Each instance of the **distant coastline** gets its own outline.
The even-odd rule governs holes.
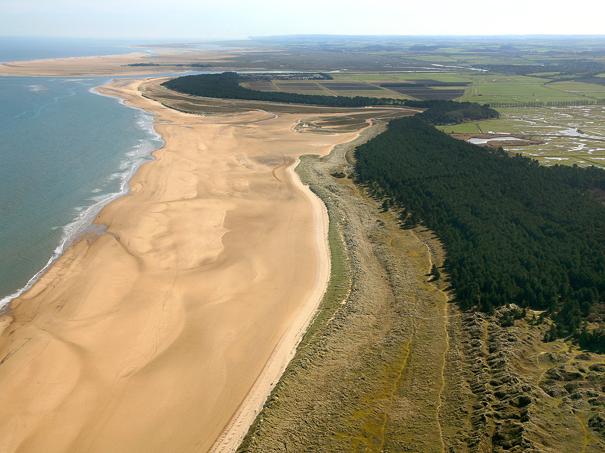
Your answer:
[[[16,450],[25,443],[35,451],[41,444],[56,452],[66,436],[46,435],[38,427],[52,427],[58,417],[73,429],[67,436],[76,451],[93,442],[98,452],[119,444],[118,451],[130,452],[133,445],[180,451],[203,451],[210,448],[234,414],[244,408],[243,419],[230,434],[227,444],[237,444],[290,359],[326,288],[330,270],[325,206],[298,180],[293,170],[301,151],[311,148],[318,154],[327,154],[333,146],[355,138],[355,131],[336,134],[299,134],[292,126],[300,119],[291,115],[278,116],[259,111],[238,113],[210,119],[180,113],[140,96],[139,81],[119,80],[103,88],[104,93],[117,96],[156,115],[157,127],[167,143],[152,165],[140,167],[130,182],[130,193],[105,206],[94,223],[108,228],[94,239],[76,241],[35,285],[14,303],[8,316],[16,327],[3,347],[8,351],[27,340],[27,347],[19,348],[1,368],[0,379],[16,389],[0,410],[0,420],[20,416],[20,410],[41,403],[52,410],[35,411],[36,424],[25,424],[10,436],[0,436],[0,449]],[[157,411],[139,411],[141,398],[150,399],[149,389],[170,389],[176,385],[196,392],[167,392],[168,399],[158,402]],[[166,439],[156,427],[157,414],[162,414],[161,424],[184,435]],[[54,372],[33,375],[31,366],[60,370],[64,377],[57,382]],[[125,432],[121,408],[125,408],[138,422]],[[262,121],[264,126],[250,143],[249,125]],[[266,127],[274,137],[283,132],[284,139],[269,144],[264,140]],[[82,395],[94,395],[89,404],[70,404]],[[85,377],[98,373],[113,378],[89,380]],[[270,325],[266,335],[251,325]],[[76,346],[86,354],[74,354],[65,344]],[[251,402],[241,405],[253,387],[255,392]],[[247,154],[238,154],[244,142]],[[28,385],[30,377],[39,385]],[[54,391],[46,390],[60,382]]]
[[[142,49],[134,47],[132,42],[111,40],[73,39],[45,38],[30,38],[0,37],[0,63],[15,61],[21,61],[56,58],[97,56],[125,54],[138,51]]]

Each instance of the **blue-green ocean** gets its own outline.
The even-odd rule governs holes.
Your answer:
[[[101,40],[66,38],[50,38],[4,37],[0,36],[0,62],[38,59],[68,57],[86,56],[107,55],[119,54],[143,50],[139,44],[136,48],[131,46],[132,43],[116,40]]]
[[[151,152],[161,146],[161,140],[153,130],[151,117],[144,112],[126,107],[115,99],[95,94],[93,89],[108,80],[101,78],[24,78],[0,77],[0,307],[26,287],[57,258],[75,237],[89,227],[92,220],[101,207],[127,190],[127,182],[138,166],[150,157]]]

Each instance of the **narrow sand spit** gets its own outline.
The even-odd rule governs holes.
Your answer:
[[[229,54],[223,52],[205,51],[187,52],[177,49],[155,49],[154,55],[150,55],[144,52],[132,52],[127,54],[83,57],[70,57],[8,62],[0,63],[0,76],[53,76],[138,75],[186,70],[187,68],[169,65],[211,62],[217,64],[230,58]],[[163,66],[131,66],[135,64],[141,65],[146,63],[160,64]]]
[[[121,80],[99,90],[155,114],[156,128],[167,144],[155,155],[156,161],[140,168],[131,183],[131,193],[107,206],[95,221],[108,226],[103,235],[85,237],[70,248],[34,287],[13,303],[11,324],[0,330],[0,452],[100,452],[104,453],[205,452],[218,440],[215,451],[233,451],[286,365],[321,298],[329,276],[326,212],[321,202],[302,185],[292,170],[300,154],[327,154],[334,145],[354,139],[357,133],[326,134],[298,133],[293,126],[305,115],[253,112],[207,117],[178,113],[138,94],[141,81]]]
[[[134,63],[140,63],[145,61],[146,54],[142,52],[133,52],[128,54],[118,55],[56,58],[35,60],[20,61],[0,63],[0,76],[71,76],[94,75],[137,74],[153,72],[154,67],[133,67],[128,65]]]

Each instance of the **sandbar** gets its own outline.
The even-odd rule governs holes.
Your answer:
[[[15,76],[30,77],[53,76],[65,77],[90,76],[142,75],[184,71],[188,69],[202,69],[202,67],[196,68],[179,67],[178,65],[199,64],[210,63],[214,65],[219,65],[224,61],[229,59],[233,56],[225,52],[209,51],[192,51],[186,52],[181,49],[156,49],[153,54],[139,51],[116,55],[53,58],[22,61],[13,61],[0,63],[0,76]]]

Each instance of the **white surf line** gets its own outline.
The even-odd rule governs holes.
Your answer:
[[[164,146],[164,141],[161,135],[154,129],[154,118],[147,111],[127,104],[123,99],[101,93],[97,89],[114,80],[113,78],[103,82],[100,86],[89,88],[89,92],[96,95],[110,98],[127,108],[139,111],[142,117],[136,121],[138,127],[153,136],[153,140],[158,141],[158,146],[143,154],[131,160],[128,168],[123,169],[123,175],[118,192],[110,193],[84,209],[77,217],[63,227],[63,234],[57,246],[53,251],[46,264],[29,279],[24,286],[12,293],[0,299],[0,314],[9,307],[10,302],[27,292],[50,268],[65,252],[71,245],[79,239],[94,222],[96,217],[102,209],[113,201],[129,193],[129,185],[130,181],[139,168],[146,162],[148,158],[153,159],[153,154]]]

